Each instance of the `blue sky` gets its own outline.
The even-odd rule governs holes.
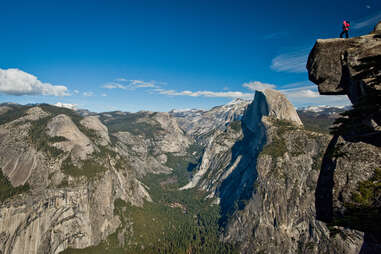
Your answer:
[[[296,106],[317,105],[340,105],[349,103],[345,97],[317,96],[316,86],[310,83],[304,67],[308,53],[317,38],[336,38],[340,32],[342,19],[350,19],[352,26],[350,36],[357,36],[370,32],[377,21],[381,19],[381,4],[380,0],[314,1],[205,1],[166,1],[162,0],[116,1],[70,1],[16,1],[2,1],[0,20],[2,25],[0,44],[0,102],[10,101],[21,103],[47,102],[53,104],[59,102],[72,104],[98,112],[115,110],[134,111],[142,110],[167,111],[176,108],[207,108],[229,102],[237,97],[252,98],[253,90],[269,87],[282,90]]]

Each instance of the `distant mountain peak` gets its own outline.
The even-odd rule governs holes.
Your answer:
[[[243,103],[249,102],[251,101],[247,100],[241,98],[237,98],[235,99],[225,105],[231,105]]]

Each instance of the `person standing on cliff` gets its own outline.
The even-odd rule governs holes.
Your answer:
[[[347,39],[349,37],[348,33],[350,25],[350,22],[345,20],[343,22],[342,30],[343,29],[340,35],[340,38],[343,38],[343,34],[345,34]]]

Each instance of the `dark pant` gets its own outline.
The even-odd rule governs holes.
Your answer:
[[[347,39],[349,37],[348,32],[347,30],[343,30],[340,35],[340,38],[343,38],[343,34],[347,35],[346,36]]]

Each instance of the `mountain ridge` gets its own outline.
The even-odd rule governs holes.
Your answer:
[[[340,229],[347,238],[339,236],[329,237],[331,230],[323,223],[315,221],[313,206],[313,196],[309,190],[316,184],[319,161],[328,142],[327,135],[306,130],[294,107],[278,91],[256,92],[257,100],[250,102],[241,101],[213,108],[203,113],[206,117],[206,129],[202,130],[202,119],[177,112],[167,113],[143,111],[133,113],[113,111],[88,116],[76,111],[43,104],[36,106],[8,105],[4,113],[0,113],[0,145],[7,148],[0,151],[0,166],[7,177],[14,167],[9,165],[23,165],[18,166],[24,189],[16,189],[14,185],[0,206],[0,213],[4,219],[0,222],[0,250],[4,253],[86,253],[96,251],[100,253],[152,253],[160,250],[169,253],[185,251],[220,253],[254,253],[267,250],[271,253],[291,253],[308,249],[313,253],[339,253],[345,250],[361,248],[361,233]],[[36,157],[33,167],[29,167],[30,162],[17,159],[21,151],[27,151]],[[178,190],[204,171],[190,188]],[[181,125],[197,122],[186,131]],[[296,218],[302,215],[309,224],[299,222]],[[275,197],[269,203],[266,194]],[[287,202],[295,204],[294,208],[290,209]],[[178,247],[173,247],[173,242],[178,242]],[[67,132],[67,128],[77,130]],[[76,139],[84,135],[85,139]],[[317,242],[312,247],[311,241]]]

